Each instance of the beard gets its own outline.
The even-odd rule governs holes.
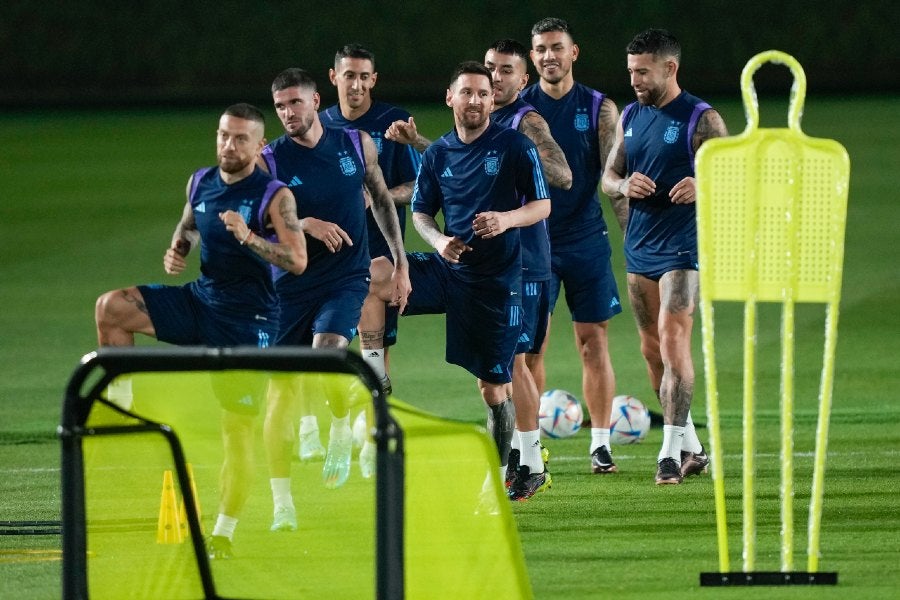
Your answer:
[[[225,156],[218,153],[217,158],[218,165],[222,172],[230,174],[238,173],[248,167],[251,163],[251,161],[235,156]]]
[[[643,106],[657,106],[659,102],[662,98],[665,92],[665,88],[657,88],[655,89],[647,89],[642,96],[637,94],[636,95],[638,102]]]
[[[295,129],[289,133],[289,137],[296,138],[303,138],[313,125],[314,117],[310,116],[305,119],[300,119],[295,125]]]

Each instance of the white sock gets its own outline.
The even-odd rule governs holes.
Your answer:
[[[520,439],[521,432],[516,428],[514,428],[513,435],[511,441],[511,449],[521,450],[522,446]]]
[[[664,458],[673,458],[680,466],[681,462],[681,452],[684,436],[685,428],[672,425],[664,425],[663,430],[664,436],[662,446],[658,458],[658,462]]]
[[[609,451],[610,449],[610,428],[597,428],[591,427],[591,438],[590,453],[592,453],[598,448],[605,445]]]
[[[544,471],[544,464],[541,456],[540,445],[539,430],[524,432],[520,432],[519,435],[521,442],[521,450],[520,464],[527,466],[532,474],[541,473]]]
[[[294,508],[291,491],[291,478],[270,478],[270,484],[272,492],[274,508],[275,512],[283,508]]]
[[[132,380],[130,376],[120,376],[111,382],[107,388],[107,392],[106,396],[108,400],[125,410],[130,410],[133,405],[133,401]]]
[[[299,434],[305,434],[309,433],[313,431],[318,431],[318,426],[317,417],[314,415],[308,415],[301,417],[299,425]]]
[[[361,351],[363,360],[371,367],[379,379],[382,380],[386,378],[386,370],[384,356],[385,355],[384,348],[377,348],[373,349],[366,349]]]
[[[232,540],[235,529],[239,519],[228,516],[222,513],[219,513],[213,530],[211,535],[218,536],[222,536]]]
[[[330,439],[337,439],[344,440],[352,438],[352,431],[350,426],[349,413],[346,417],[340,418],[333,416],[330,431]]]
[[[689,411],[684,430],[684,438],[682,446],[682,450],[696,454],[702,452],[702,445],[697,435],[695,427],[690,413]]]

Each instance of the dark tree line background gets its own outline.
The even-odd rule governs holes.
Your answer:
[[[634,34],[647,27],[669,28],[683,43],[681,84],[697,95],[738,94],[741,68],[754,53],[770,49],[784,50],[799,60],[806,71],[810,94],[900,93],[900,55],[896,40],[900,9],[894,1],[858,0],[719,2],[708,0],[651,0],[543,2],[526,0],[432,2],[255,0],[117,2],[61,0],[55,3],[7,0],[0,11],[0,104],[8,108],[206,105],[246,101],[268,104],[268,87],[275,74],[287,66],[303,66],[316,76],[325,102],[335,101],[333,89],[326,80],[337,47],[354,40],[376,52],[379,97],[397,102],[432,102],[442,100],[449,72],[460,59],[482,59],[484,50],[495,38],[512,37],[529,46],[531,24],[545,16],[561,16],[571,22],[582,54],[575,67],[576,79],[620,98],[629,97],[624,47]],[[785,89],[791,79],[786,69],[764,67],[755,79],[759,91]]]

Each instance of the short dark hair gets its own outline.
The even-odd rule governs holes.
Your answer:
[[[310,89],[314,92],[317,91],[316,82],[306,70],[299,68],[288,68],[277,75],[272,84],[271,89],[272,93],[292,87],[300,87]]]
[[[529,52],[523,44],[513,39],[506,38],[494,42],[488,49],[503,54],[518,56],[521,58],[527,63],[529,56]]]
[[[449,84],[450,88],[454,85],[461,75],[466,74],[476,74],[485,76],[491,83],[492,79],[492,76],[490,72],[481,62],[473,61],[463,61],[456,66],[452,73]]]
[[[671,56],[680,62],[681,54],[681,48],[680,44],[673,34],[664,29],[653,29],[651,28],[637,34],[626,47],[626,53],[634,55],[652,53],[656,59],[662,56]]]
[[[564,19],[553,17],[547,17],[535,23],[532,28],[531,33],[532,36],[550,32],[562,32],[567,34],[574,40],[572,29],[569,23]]]
[[[260,123],[264,126],[265,122],[263,112],[255,106],[247,103],[236,103],[226,108],[223,115],[231,116]]]
[[[375,57],[374,53],[358,43],[349,43],[340,48],[336,53],[334,61],[336,68],[342,58],[351,58],[368,60],[372,63],[373,72],[375,68]]]

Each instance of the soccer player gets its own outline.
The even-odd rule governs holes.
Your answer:
[[[535,108],[548,123],[553,138],[562,149],[574,177],[571,189],[552,188],[553,210],[549,219],[552,274],[550,282],[550,310],[554,308],[562,286],[572,316],[576,345],[582,362],[583,394],[591,419],[591,442],[589,448],[592,472],[598,474],[615,473],[617,469],[610,452],[609,423],[615,380],[608,348],[608,321],[622,310],[611,265],[607,226],[604,220],[597,193],[605,159],[611,146],[618,114],[615,103],[604,94],[574,81],[573,65],[580,55],[567,22],[557,18],[546,18],[536,23],[532,29],[530,57],[541,79],[521,92],[521,98]],[[542,354],[528,354],[528,361],[539,389],[543,389],[545,380]],[[624,232],[625,211],[613,204]]]
[[[695,152],[706,139],[728,135],[723,119],[710,105],[682,90],[677,80],[681,56],[680,44],[670,32],[658,29],[649,29],[635,36],[626,48],[628,74],[637,99],[623,110],[602,182],[604,193],[628,199],[629,207],[625,244],[628,293],[633,307],[649,378],[663,408],[664,436],[655,479],[657,484],[679,484],[684,477],[706,471],[709,459],[695,431],[690,412],[694,383],[694,370],[691,353],[692,318],[698,295],[694,162]]]
[[[436,252],[410,254],[409,273],[413,288],[404,315],[446,313],[446,361],[461,366],[476,377],[481,396],[488,409],[488,427],[496,443],[504,477],[515,420],[511,399],[511,372],[520,327],[522,276],[520,229],[546,218],[550,210],[549,194],[536,147],[527,137],[512,129],[492,123],[489,117],[493,106],[493,86],[490,72],[480,63],[469,61],[455,67],[445,98],[454,115],[454,128],[426,149],[412,199],[413,222],[417,231]],[[386,272],[374,269],[370,300],[394,301]],[[360,321],[361,332],[379,332],[384,325]],[[361,336],[361,343],[377,343],[377,337]],[[444,229],[438,228],[436,213],[443,213]],[[375,317],[384,312],[372,311],[366,313]]]
[[[522,249],[522,328],[517,345],[512,376],[513,399],[516,416],[516,431],[513,436],[506,478],[510,499],[522,501],[550,486],[551,477],[545,468],[538,426],[540,394],[526,360],[526,354],[539,352],[546,332],[549,316],[550,244],[545,219],[520,230]],[[486,52],[484,63],[493,76],[494,104],[491,120],[500,125],[519,131],[532,140],[538,150],[547,182],[554,187],[569,189],[572,184],[572,174],[561,149],[552,138],[548,125],[533,107],[518,97],[528,80],[527,66],[528,50],[512,38],[495,41]]]
[[[370,262],[366,225],[366,202],[363,192],[364,185],[372,198],[372,213],[389,247],[393,262],[378,257],[390,274],[388,285],[393,300],[402,308],[409,293],[409,274],[395,206],[379,167],[377,148],[369,135],[356,129],[323,128],[318,112],[320,99],[314,79],[304,69],[290,68],[277,75],[271,87],[275,110],[286,132],[263,149],[261,161],[272,175],[286,182],[297,198],[298,214],[307,237],[309,265],[301,278],[283,270],[275,274],[275,287],[283,307],[277,345],[310,345],[314,348],[346,348],[356,333],[363,302],[368,293]],[[291,380],[272,378],[264,434],[266,442],[274,504],[273,531],[292,531],[298,526],[290,488],[290,459],[294,437],[290,411],[297,393]],[[349,474],[352,434],[346,397],[328,396],[333,418],[323,472],[325,487],[334,488],[343,485]]]
[[[396,120],[410,119],[410,114],[405,110],[373,99],[372,92],[379,76],[375,68],[375,56],[370,50],[358,44],[347,44],[336,52],[333,68],[329,69],[329,79],[338,91],[338,103],[320,112],[320,119],[326,127],[352,128],[367,132],[372,139],[378,152],[378,162],[395,206],[400,227],[401,238],[405,239],[406,207],[410,202],[415,177],[421,162],[421,156],[414,148],[397,143],[384,137],[385,130]],[[382,386],[388,394],[391,388],[388,370],[388,348],[397,342],[398,312],[396,306],[386,306],[386,329],[383,338],[385,347],[367,350],[367,355],[384,355],[385,371],[376,373],[383,381]],[[367,212],[367,231],[370,256],[391,258],[390,247],[381,232],[370,208]],[[360,453],[360,467],[364,477],[371,477],[374,468],[375,446],[367,438]],[[320,444],[317,427],[311,437],[301,424],[301,459],[304,439]],[[314,420],[313,416],[306,418],[307,423]]]
[[[307,264],[306,247],[293,196],[287,187],[255,166],[264,145],[264,118],[259,109],[247,104],[235,104],[224,110],[217,131],[217,166],[198,170],[187,180],[187,201],[163,261],[166,274],[177,275],[186,268],[186,255],[200,242],[201,277],[185,286],[142,285],[103,293],[97,300],[95,314],[99,345],[103,346],[133,346],[136,332],[173,344],[221,346],[254,345],[267,348],[278,332],[279,306],[270,271],[270,264],[299,276]],[[225,390],[220,387],[215,390],[223,407],[222,420],[225,459],[222,471],[222,490],[218,517],[207,545],[210,558],[230,558],[232,538],[242,508],[248,496],[253,467],[253,422],[262,394],[249,390]]]

